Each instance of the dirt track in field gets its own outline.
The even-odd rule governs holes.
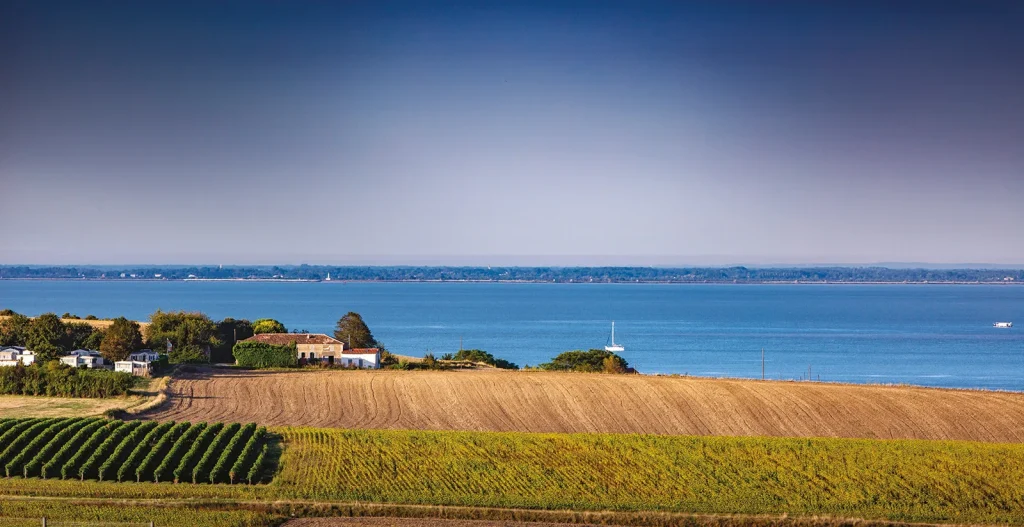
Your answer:
[[[379,517],[335,517],[331,518],[305,518],[292,520],[285,523],[284,527],[447,527],[599,527],[594,524],[577,524],[483,520],[464,520],[429,518],[401,518]]]
[[[1024,394],[962,390],[652,376],[494,371],[311,371],[277,372],[210,370],[172,380],[169,400],[145,418],[199,421],[253,421],[270,426],[293,425],[354,428],[556,432],[596,432],[707,435],[949,439],[1024,443]]]

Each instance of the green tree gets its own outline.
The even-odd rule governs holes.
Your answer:
[[[193,363],[204,363],[209,362],[209,357],[202,347],[194,345],[184,345],[186,346],[177,347],[172,350],[168,357],[170,363],[178,364]]]
[[[274,319],[265,318],[255,320],[252,324],[252,330],[253,334],[274,333],[285,333],[288,331],[282,323]]]
[[[336,329],[334,333],[335,338],[346,343],[351,348],[368,348],[377,347],[377,343],[368,327],[358,313],[354,312],[349,312],[337,322]]]
[[[455,355],[448,360],[466,361],[489,364],[501,369],[519,369],[519,366],[504,359],[496,358],[490,353],[482,350],[474,349],[464,349],[458,351]]]
[[[238,342],[253,336],[254,332],[252,323],[245,319],[237,320],[229,317],[224,319],[217,324],[217,337],[221,344],[212,350],[211,362],[222,363],[228,363],[236,360],[232,353],[233,346]]]
[[[22,345],[26,344],[31,323],[31,318],[11,311],[9,315],[4,315],[5,318],[0,319],[0,345],[5,346]]]
[[[189,362],[203,362],[208,359],[211,350],[222,344],[216,335],[217,331],[216,325],[205,314],[194,312],[165,312],[158,310],[150,316],[150,323],[145,330],[145,342],[151,348],[158,351],[166,349],[168,341],[172,347],[169,357],[170,363]]]
[[[64,323],[53,313],[45,313],[32,320],[25,345],[36,353],[36,360],[42,363],[57,359],[63,351],[67,351],[67,334]]]
[[[100,351],[104,358],[112,362],[126,360],[129,354],[142,348],[143,342],[139,324],[124,317],[119,317],[113,321],[112,325],[107,329],[100,346]]]
[[[79,322],[71,322],[65,324],[66,340],[69,349],[97,349],[95,348],[87,348],[86,344],[95,330],[93,327],[88,324]]]
[[[106,333],[104,330],[96,329],[82,342],[81,346],[75,346],[76,348],[80,348],[92,350],[99,350]]]

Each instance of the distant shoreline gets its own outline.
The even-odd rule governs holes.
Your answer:
[[[1010,281],[822,281],[800,280],[754,281],[721,280],[689,281],[654,281],[650,280],[620,281],[580,281],[454,279],[413,279],[391,280],[384,279],[370,280],[347,279],[343,280],[293,279],[279,278],[91,278],[0,277],[0,281],[106,282],[116,283],[161,282],[197,282],[296,283],[360,284],[377,283],[459,283],[506,284],[606,285],[855,285],[989,285],[1007,286],[1024,285],[1024,282]]]

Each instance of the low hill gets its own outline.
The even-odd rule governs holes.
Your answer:
[[[207,369],[171,381],[169,401],[147,415],[147,419],[205,421],[253,421],[261,424],[376,429],[642,433],[696,435],[933,439],[951,439],[996,442],[1024,442],[1024,394],[925,388],[654,376],[494,371],[239,371]]]

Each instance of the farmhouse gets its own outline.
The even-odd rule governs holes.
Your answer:
[[[300,363],[318,363],[351,367],[377,369],[380,364],[380,352],[378,348],[370,348],[346,349],[344,343],[325,334],[265,333],[255,335],[246,340],[275,345],[288,345],[295,343],[297,350],[297,357]]]
[[[61,362],[72,367],[80,367],[110,369],[112,365],[107,364],[98,351],[92,350],[79,349],[70,352],[66,355],[60,358]]]
[[[0,348],[0,366],[16,366],[19,362],[25,365],[29,365],[33,363],[35,359],[34,351],[28,350],[24,347],[18,346],[9,346]]]

